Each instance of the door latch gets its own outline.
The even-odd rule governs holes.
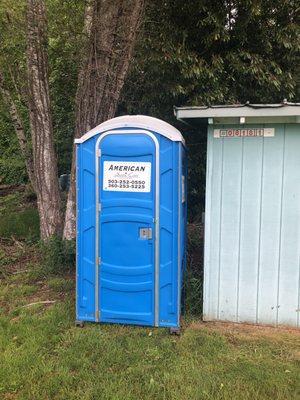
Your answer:
[[[152,239],[152,228],[139,228],[139,238],[144,240],[148,240]]]

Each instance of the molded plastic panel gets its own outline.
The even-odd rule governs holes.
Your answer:
[[[95,319],[95,224],[95,140],[94,138],[77,147],[77,180],[76,184],[77,190],[77,296],[76,300],[77,316],[78,320],[94,321]]]

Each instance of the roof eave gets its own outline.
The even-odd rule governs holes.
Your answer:
[[[177,119],[186,124],[191,125],[223,124],[256,123],[300,123],[300,103],[285,103],[283,104],[260,104],[232,105],[203,107],[174,107],[174,113]]]

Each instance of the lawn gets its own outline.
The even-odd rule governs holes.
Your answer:
[[[180,400],[207,399],[300,399],[300,331],[225,324],[203,323],[191,315],[184,317],[181,337],[170,336],[168,330],[125,326],[86,324],[84,328],[74,327],[74,272],[62,275],[45,274],[41,266],[42,259],[36,242],[4,238],[0,243],[0,399],[63,399],[111,399],[116,400],[139,399],[176,399]]]

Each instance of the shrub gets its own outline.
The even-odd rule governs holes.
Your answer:
[[[203,224],[188,224],[187,251],[187,267],[185,273],[183,287],[183,312],[189,316],[197,316],[202,315],[203,289]]]
[[[43,257],[42,266],[42,270],[43,274],[47,276],[54,275],[64,275],[65,273],[69,273],[75,268],[76,250],[75,241],[67,241],[55,236],[47,241],[40,244],[42,259]]]
[[[27,173],[25,167],[24,162],[19,156],[18,158],[14,157],[7,158],[0,158],[0,184],[22,184],[28,181]]]
[[[37,209],[35,207],[34,197],[29,186],[24,187],[14,188],[5,196],[0,196],[0,237],[5,238],[9,238],[13,237],[19,240],[25,240],[30,242],[39,240],[39,218]]]
[[[30,241],[30,242],[38,240],[39,236],[39,219],[37,210],[33,208],[29,208],[22,211],[16,212],[12,212],[5,214],[1,215],[0,232],[0,237],[9,238],[13,236],[17,239]]]

